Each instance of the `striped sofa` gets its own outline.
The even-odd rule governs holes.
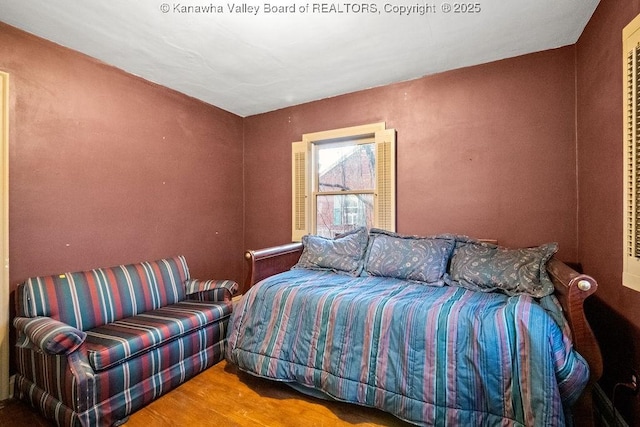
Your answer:
[[[16,316],[13,323],[17,331],[15,396],[29,403],[61,426],[106,426],[119,424],[133,412],[222,359],[225,353],[226,329],[232,309],[232,298],[239,286],[230,280],[213,280],[203,281],[191,279],[185,257],[180,257],[50,276],[31,278],[19,286],[16,293]]]

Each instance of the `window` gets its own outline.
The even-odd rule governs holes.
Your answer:
[[[303,235],[310,233],[330,237],[364,226],[381,228],[395,232],[395,129],[385,129],[384,122],[366,125],[307,134],[303,135],[302,141],[292,143],[292,241],[299,241]]]
[[[624,234],[623,284],[640,292],[640,143],[640,88],[640,15],[623,29],[623,46],[624,124]]]

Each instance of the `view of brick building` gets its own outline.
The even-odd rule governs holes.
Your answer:
[[[371,227],[373,223],[373,211],[375,180],[375,166],[374,143],[370,143],[354,146],[319,149],[319,161],[320,165],[317,204],[316,233],[328,237],[333,237],[338,234],[346,232],[361,226]],[[338,194],[342,192],[347,194]]]

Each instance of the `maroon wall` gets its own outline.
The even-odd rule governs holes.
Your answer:
[[[631,368],[640,373],[640,293],[624,287],[621,282],[623,257],[623,159],[622,30],[640,11],[640,0],[602,0],[576,45],[577,59],[577,110],[579,201],[579,258],[586,272],[597,278],[600,286],[589,312],[604,355],[603,389],[612,397],[613,383],[629,381]],[[617,395],[617,405],[631,424],[640,423],[640,406],[637,399],[622,392]]]
[[[0,23],[0,69],[10,73],[10,280],[12,289],[26,277],[155,259],[182,254],[186,256],[193,277],[241,279],[242,271],[242,118],[160,86],[152,84],[80,54]]]
[[[10,198],[11,287],[28,276],[118,264],[185,253],[194,276],[242,279],[242,250],[290,242],[291,212],[291,143],[306,133],[381,121],[398,130],[398,232],[421,234],[451,232],[498,239],[503,245],[522,246],[558,241],[562,260],[581,261],[586,272],[597,278],[601,287],[588,306],[606,360],[603,387],[608,394],[631,368],[640,369],[640,293],[624,288],[620,283],[622,263],[622,141],[621,30],[640,10],[640,0],[603,0],[576,45],[472,67],[292,107],[244,119],[130,75],[0,23],[0,69],[11,73]],[[640,420],[640,409],[633,398],[623,395],[618,402],[627,420]]]
[[[256,248],[288,242],[291,238],[291,142],[299,140],[306,133],[382,121],[397,131],[397,224],[399,232],[421,234],[452,232],[487,238],[496,238],[505,245],[522,246],[557,240],[560,246],[560,258],[573,261],[577,259],[576,222],[576,180],[574,47],[572,46],[435,75],[416,80],[350,94],[245,118],[245,213],[246,247]]]

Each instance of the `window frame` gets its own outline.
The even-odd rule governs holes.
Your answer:
[[[396,178],[395,157],[395,129],[387,129],[384,122],[304,134],[301,141],[292,143],[292,241],[300,241],[303,235],[316,233],[317,227],[316,221],[317,211],[316,197],[322,195],[373,194],[374,206],[374,226],[395,232],[395,213],[396,195],[395,182]],[[373,191],[367,190],[340,191],[330,192],[319,192],[317,173],[317,151],[322,145],[335,144],[347,141],[355,141],[360,144],[373,142],[376,159],[375,184]]]

